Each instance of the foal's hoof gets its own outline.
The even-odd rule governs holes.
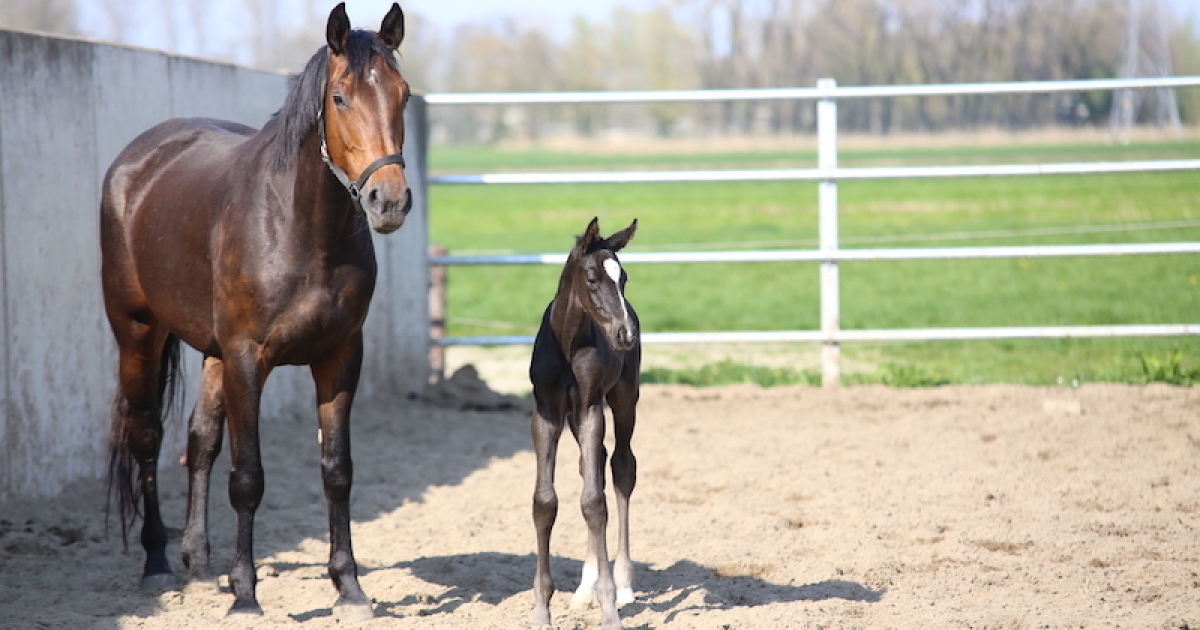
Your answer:
[[[260,605],[256,601],[240,602],[236,600],[227,613],[226,617],[259,617],[263,616],[263,611]]]
[[[582,586],[573,593],[570,602],[570,609],[577,611],[585,610],[589,609],[597,603],[596,594],[594,588],[589,588]]]
[[[336,604],[332,610],[333,616],[339,623],[353,623],[364,622],[373,619],[375,615],[373,607],[370,603],[364,604]]]
[[[160,573],[151,575],[143,576],[140,582],[139,588],[142,592],[150,594],[157,594],[178,589],[180,584],[178,578],[172,573]]]
[[[633,588],[622,588],[617,590],[616,595],[616,602],[617,606],[621,606],[633,603],[637,600],[632,589]]]

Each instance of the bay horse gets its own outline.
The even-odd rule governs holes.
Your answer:
[[[559,503],[554,487],[556,452],[564,424],[568,425],[580,448],[580,473],[584,480],[580,506],[589,531],[589,546],[579,586],[572,598],[572,607],[587,607],[595,599],[600,603],[603,628],[621,628],[617,606],[635,601],[632,586],[633,568],[629,553],[629,501],[636,482],[636,460],[631,448],[639,392],[641,352],[639,318],[623,294],[627,276],[615,254],[633,238],[638,221],[606,238],[600,236],[598,222],[594,217],[567,257],[554,298],[545,310],[534,344],[529,372],[535,401],[530,427],[536,455],[536,482],[532,508],[537,540],[537,557],[531,620],[535,628],[551,625],[549,602],[555,588],[549,568],[550,538]],[[606,540],[608,514],[605,493],[605,426],[604,403],[612,410],[615,444],[611,466],[618,510],[618,548],[614,566],[610,568]]]
[[[156,481],[164,409],[177,373],[180,341],[204,354],[198,400],[190,418],[187,451],[189,496],[181,553],[189,582],[215,589],[207,525],[208,480],[228,423],[231,459],[228,491],[236,517],[236,549],[228,580],[235,599],[228,613],[262,615],[256,596],[253,544],[254,519],[265,489],[259,435],[259,407],[264,384],[276,365],[309,365],[315,385],[320,437],[321,476],[329,511],[330,545],[329,574],[338,592],[335,614],[362,618],[374,613],[360,585],[351,543],[349,497],[351,489],[350,414],[363,360],[363,326],[378,272],[369,229],[385,234],[400,228],[413,203],[401,153],[404,136],[403,112],[410,90],[399,69],[396,52],[405,34],[403,11],[394,3],[377,32],[352,30],[342,2],[329,13],[325,44],[291,82],[283,107],[259,131],[233,122],[201,118],[169,120],[141,134],[119,154],[104,177],[100,213],[103,293],[107,316],[119,350],[119,376],[110,435],[110,487],[117,493],[123,532],[142,513],[143,587],[160,590],[176,583],[165,553],[167,535],[160,512]]]

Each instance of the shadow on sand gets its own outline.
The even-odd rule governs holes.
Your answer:
[[[664,615],[666,623],[682,612],[701,610],[728,610],[740,607],[754,607],[778,603],[808,601],[841,600],[872,603],[880,601],[886,591],[872,589],[852,581],[830,580],[804,585],[777,584],[751,576],[723,577],[710,568],[685,559],[663,569],[656,569],[645,563],[635,563],[635,583],[639,601],[621,608],[625,613],[632,616],[647,610]],[[415,577],[449,588],[424,614],[451,613],[465,603],[483,600],[494,605],[530,589],[535,567],[535,556],[488,552],[422,558],[398,564],[394,568],[408,569]],[[551,571],[558,589],[574,589],[582,568],[582,561],[556,557],[551,560]],[[703,593],[703,604],[685,603],[697,592]]]

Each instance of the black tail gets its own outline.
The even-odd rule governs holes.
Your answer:
[[[138,464],[129,445],[130,424],[133,418],[128,407],[128,401],[121,391],[114,397],[109,435],[110,457],[108,483],[108,499],[106,503],[105,516],[106,530],[113,498],[115,492],[123,539],[127,546],[128,533],[141,513],[142,488],[135,475]],[[161,446],[162,426],[172,407],[182,406],[181,388],[182,368],[180,361],[180,340],[176,335],[169,334],[163,347],[160,359],[157,398],[153,412],[158,422],[159,440]]]

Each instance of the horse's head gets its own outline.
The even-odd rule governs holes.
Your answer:
[[[615,254],[633,238],[637,225],[636,219],[626,228],[606,238],[600,236],[597,218],[593,218],[568,257],[564,273],[571,287],[572,299],[594,320],[614,349],[626,351],[632,348],[638,340],[638,325],[624,297],[624,292],[627,276]]]
[[[403,114],[410,90],[398,67],[395,53],[405,34],[403,13],[398,4],[393,4],[377,33],[351,29],[343,2],[331,11],[327,25],[328,78],[323,101],[323,130],[328,162],[363,210],[372,229],[380,233],[390,233],[400,228],[412,204],[412,195],[405,175],[402,148],[405,134]]]

